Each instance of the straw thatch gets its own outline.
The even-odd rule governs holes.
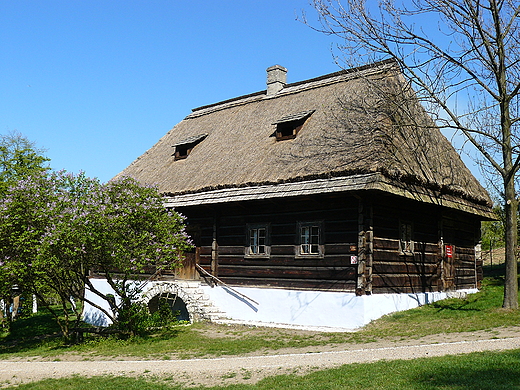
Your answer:
[[[170,131],[155,145],[119,174],[133,177],[144,183],[157,185],[161,192],[169,196],[204,193],[218,190],[246,188],[250,191],[256,187],[347,177],[378,174],[385,183],[386,188],[396,188],[404,192],[417,191],[432,197],[450,197],[485,211],[491,204],[489,196],[463,163],[450,143],[433,124],[406,85],[394,63],[387,61],[376,64],[288,85],[275,95],[268,96],[264,91],[196,109]],[[305,123],[294,139],[278,141],[274,135],[278,124],[307,117]],[[204,135],[185,160],[174,159],[175,145],[197,138]]]

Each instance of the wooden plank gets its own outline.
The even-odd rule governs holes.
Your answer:
[[[464,269],[475,269],[476,267],[476,263],[473,261],[456,261],[456,264],[457,268]]]
[[[456,253],[468,255],[473,256],[475,256],[475,249],[473,248],[457,246],[456,249]]]
[[[392,251],[392,250],[398,252],[399,250],[399,240],[393,239],[387,239],[379,237],[374,237],[374,249]],[[436,254],[439,250],[438,243],[423,243],[416,241],[414,244],[416,252],[421,253],[429,253]]]
[[[383,275],[379,274],[373,274],[373,284],[374,288],[385,287],[400,288],[404,287],[408,287],[413,288],[419,291],[424,287],[436,287],[437,280],[438,278],[436,274],[423,275],[423,277],[416,275],[410,275],[388,274]],[[375,290],[374,292],[380,292]]]
[[[419,263],[415,264],[409,263],[389,263],[375,262],[374,260],[373,267],[373,272],[380,274],[409,274],[407,275],[416,274],[431,274],[436,273],[438,268],[437,264],[423,264]]]
[[[473,277],[474,279],[475,273],[475,268],[457,268],[455,273],[456,277],[465,277],[463,276]]]
[[[256,267],[237,267],[220,265],[219,270],[219,278],[231,277],[248,279],[255,278],[298,279],[336,280],[353,280],[357,275],[353,267],[343,268],[335,268],[317,267],[313,268],[293,267],[278,267],[274,268],[254,266]]]
[[[212,258],[210,257],[212,256],[199,256],[199,260],[201,265],[208,265],[208,267],[211,263]]]
[[[212,252],[212,248],[210,244],[209,246],[201,246],[200,249],[200,255],[211,255]]]
[[[295,252],[294,245],[271,245],[270,249],[271,251],[271,255],[274,256],[284,255],[293,256],[294,258]]]
[[[350,251],[351,247],[358,248],[354,243],[341,244],[325,244],[325,255],[347,255],[349,260],[351,255],[356,255],[358,251]],[[295,245],[272,245],[270,248],[270,252],[271,256],[285,255],[294,257],[295,253]],[[239,246],[219,245],[218,250],[219,256],[234,255],[245,255],[245,246]],[[207,254],[207,249],[205,250],[201,250],[201,254]]]
[[[433,264],[439,263],[439,257],[435,254],[425,254],[424,256],[421,254],[415,254],[414,256],[408,255],[402,255],[397,252],[391,251],[374,251],[374,261],[387,262],[395,262],[399,263],[403,262],[418,263],[423,262]]]
[[[379,237],[375,237],[373,245],[374,245],[374,250],[391,250],[398,251],[399,249],[399,240],[391,239],[383,239]]]
[[[243,246],[231,246],[219,245],[218,250],[219,258],[220,256],[233,255],[239,255],[244,256],[245,251],[245,247]]]
[[[346,267],[351,266],[350,261],[350,257],[335,257],[313,258],[298,258],[290,257],[272,256],[268,258],[246,257],[237,258],[233,257],[220,257],[218,262],[222,265],[253,266],[257,265],[274,267],[281,266],[312,267]]]
[[[414,294],[428,292],[435,292],[439,291],[435,285],[430,285],[432,286],[427,286],[423,289],[413,288],[409,286],[391,287],[392,286],[381,287],[377,287],[376,294]]]
[[[355,281],[345,280],[308,280],[286,279],[270,279],[266,278],[248,279],[238,279],[230,277],[220,278],[227,284],[234,286],[245,286],[266,287],[264,286],[292,289],[306,290],[329,291],[335,291],[354,292],[356,287]]]
[[[353,255],[357,254],[357,240],[356,242],[346,243],[325,244],[325,253],[328,254],[332,254]],[[353,247],[354,250],[351,250],[351,247]]]
[[[457,289],[466,289],[475,288],[476,286],[476,284],[475,277],[466,277],[464,278],[456,278],[456,285]]]
[[[197,253],[186,253],[181,267],[177,268],[174,273],[177,278],[187,280],[192,280],[198,278],[198,274],[196,271],[195,266],[197,257]]]

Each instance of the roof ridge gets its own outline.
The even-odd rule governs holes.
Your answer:
[[[255,97],[275,98],[288,93],[297,93],[301,89],[295,90],[293,88],[301,86],[309,85],[309,88],[313,88],[321,86],[320,82],[330,80],[332,84],[343,80],[332,80],[338,77],[366,71],[379,68],[398,65],[396,61],[392,58],[357,67],[342,70],[313,78],[286,84],[279,94],[267,97],[267,90],[264,90],[228,99],[218,102],[198,107],[192,109],[192,113],[187,116],[187,118],[194,117],[234,106],[248,103]],[[320,83],[319,85],[315,85],[316,83]]]

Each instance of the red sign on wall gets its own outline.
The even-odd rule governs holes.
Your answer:
[[[453,246],[451,245],[446,245],[445,248],[446,257],[451,258],[453,257]]]

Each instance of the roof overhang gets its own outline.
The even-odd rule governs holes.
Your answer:
[[[490,207],[474,203],[459,197],[438,193],[420,186],[405,184],[390,179],[379,173],[368,173],[341,177],[262,185],[243,187],[237,187],[208,190],[202,192],[188,193],[165,197],[165,206],[172,208],[219,204],[225,203],[312,195],[368,190],[379,191],[423,202],[451,208],[477,215],[485,219],[494,219]]]

